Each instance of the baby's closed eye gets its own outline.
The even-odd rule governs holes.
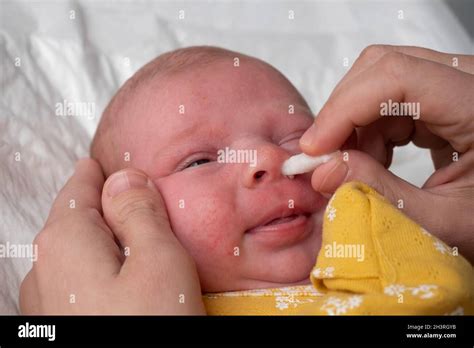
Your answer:
[[[184,161],[184,162],[180,167],[180,171],[185,170],[191,168],[195,168],[211,162],[216,161],[216,159],[211,154],[203,153],[197,153],[197,154]],[[291,152],[299,151],[299,140],[305,130],[299,130],[288,135],[279,141],[277,145]],[[216,152],[219,153],[219,151]]]
[[[305,131],[299,131],[291,134],[287,136],[280,141],[278,145],[287,150],[291,152],[298,151],[300,151],[299,146],[299,140],[304,132]]]
[[[212,160],[205,158],[200,158],[202,159],[195,160],[185,166],[183,169],[185,169],[199,166],[206,163],[208,163]]]

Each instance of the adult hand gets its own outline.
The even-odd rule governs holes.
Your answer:
[[[470,261],[474,261],[474,176],[474,56],[446,54],[418,47],[370,46],[364,50],[351,69],[336,87],[313,124],[300,140],[301,149],[310,156],[328,153],[340,148],[355,148],[317,168],[313,173],[312,184],[316,191],[331,194],[344,182],[358,180],[366,183],[374,188],[396,205],[403,201],[405,213],[429,231],[452,246],[456,246]],[[420,189],[395,176],[386,169],[390,165],[393,147],[411,142],[420,147],[429,148],[436,170]],[[382,117],[381,107],[390,100],[394,103],[420,103],[420,117]]]
[[[61,191],[56,199],[44,228],[37,236],[34,243],[38,245],[38,258],[22,283],[20,294],[20,311],[26,314],[205,314],[198,277],[194,262],[178,241],[170,227],[166,210],[159,192],[143,172],[133,169],[128,169],[112,174],[105,183],[100,165],[92,159],[83,159],[77,164],[75,172]]]

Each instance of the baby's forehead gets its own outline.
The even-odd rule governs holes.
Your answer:
[[[143,97],[155,101],[159,109],[169,106],[178,110],[180,114],[184,114],[188,111],[187,107],[195,109],[199,108],[206,109],[214,106],[232,107],[233,103],[255,103],[255,107],[267,102],[267,99],[284,100],[305,105],[306,103],[299,93],[294,87],[279,71],[265,63],[253,58],[242,58],[236,66],[232,57],[222,57],[207,64],[196,64],[189,66],[182,70],[163,73],[144,84],[142,91]]]
[[[272,118],[275,113],[283,113],[298,112],[307,113],[309,108],[299,93],[284,76],[271,66],[252,58],[242,58],[237,65],[232,57],[221,57],[206,64],[195,64],[185,69],[156,75],[142,84],[140,89],[135,90],[134,100],[128,114],[141,115],[142,120],[133,123],[143,129],[149,128],[153,124],[157,124],[170,135],[177,134],[184,124],[196,124],[205,123],[209,133],[224,128],[232,127],[236,120],[240,120],[257,117],[262,121]],[[125,131],[130,125],[125,124]]]
[[[201,62],[187,65],[178,69],[174,66],[168,70],[153,74],[149,71],[141,72],[138,78],[137,86],[122,97],[128,99],[127,107],[122,110],[122,119],[120,124],[124,133],[137,126],[142,130],[157,124],[171,135],[176,133],[185,119],[188,123],[198,122],[207,123],[209,129],[216,129],[231,126],[232,120],[258,116],[262,120],[269,117],[276,112],[288,112],[289,107],[296,108],[307,107],[306,103],[299,93],[284,76],[272,67],[256,59],[248,57],[241,57],[238,62],[232,56],[216,58],[206,63]]]
[[[282,80],[282,76],[280,72],[263,62],[251,57],[217,57],[213,60],[208,62],[195,62],[184,66],[177,65],[157,73],[143,76],[143,88],[159,90],[165,88],[168,90],[177,89],[183,94],[187,92],[195,92],[200,91],[202,94],[216,92],[222,92],[226,90],[230,87],[233,89],[243,84],[247,84],[249,88],[268,83],[273,83],[277,80]]]

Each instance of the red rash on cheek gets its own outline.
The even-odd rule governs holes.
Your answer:
[[[201,201],[201,206],[206,207],[199,211],[196,216],[201,216],[200,231],[206,239],[205,242],[209,251],[223,255],[229,255],[233,254],[234,247],[239,246],[236,240],[240,240],[240,231],[235,231],[239,224],[232,220],[232,209],[225,203],[212,198],[208,200],[205,199]]]
[[[196,185],[188,180],[185,185],[176,176],[155,180],[155,184],[161,192],[167,208],[172,228],[183,246],[197,256],[215,258],[221,256],[233,256],[235,247],[240,247],[243,232],[240,228],[241,223],[233,213],[235,209],[232,203],[228,202],[229,198],[228,193],[223,195],[221,190],[213,190],[213,187],[201,187],[205,184]],[[179,200],[184,200],[184,208],[179,207]]]
[[[219,235],[211,242],[210,247],[213,251],[214,250],[220,245],[222,241],[222,237]]]
[[[225,242],[224,236],[226,235],[226,231],[228,224],[226,221],[219,221],[219,212],[218,208],[214,206],[213,209],[208,209],[200,214],[206,221],[206,222],[202,224],[203,228],[201,231],[201,233],[205,234],[207,239],[206,243],[210,250],[215,252],[221,248]]]

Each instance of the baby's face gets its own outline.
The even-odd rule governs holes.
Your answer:
[[[312,123],[313,119],[307,104],[289,82],[276,72],[263,64],[249,59],[241,60],[240,67],[234,67],[233,60],[228,59],[163,79],[140,94],[132,110],[141,117],[129,117],[125,129],[127,141],[122,150],[131,152],[132,166],[142,169],[151,177],[163,196],[174,233],[196,262],[203,292],[210,292],[307,284],[320,246],[322,211],[327,200],[311,189],[310,174],[297,176],[291,180],[280,173],[282,162],[290,156],[299,152],[299,138]],[[248,163],[232,163],[218,161],[218,150],[248,150],[247,155],[256,155],[256,165],[247,162],[253,157],[234,159]]]

